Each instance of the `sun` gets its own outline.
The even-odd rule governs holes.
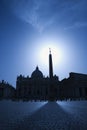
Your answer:
[[[58,46],[51,43],[49,44],[43,45],[40,49],[39,53],[38,53],[41,64],[46,65],[47,67],[49,60],[49,49],[50,47],[51,51],[53,62],[54,67],[58,66],[58,64],[60,64],[62,62],[63,54],[61,50]]]

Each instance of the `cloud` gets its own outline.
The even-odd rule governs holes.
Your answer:
[[[65,27],[64,29],[66,30],[79,28],[87,27],[87,22],[77,22],[73,24],[73,25]]]
[[[23,0],[19,1],[15,0],[14,3],[10,4],[12,5],[12,8],[15,14],[19,17],[26,22],[30,24],[40,32],[41,32],[48,26],[52,24],[53,20],[49,18],[49,20],[46,20],[47,18],[45,14],[47,10],[47,9],[45,11],[45,7],[47,8],[46,5],[46,1],[44,2],[41,0],[36,1],[34,0]]]
[[[87,17],[87,13],[84,13],[87,11],[86,7],[87,1],[85,0],[72,0],[74,1],[66,0],[48,0],[23,0],[19,1],[17,0],[13,0],[15,1],[11,3],[11,7],[15,14],[23,20],[28,23],[36,29],[41,33],[42,32],[48,28],[54,27],[55,29],[61,26],[61,27],[66,26],[63,28],[68,29],[70,29],[76,27],[82,27],[86,26]],[[80,22],[85,21],[82,23]],[[70,26],[71,25],[73,26]]]

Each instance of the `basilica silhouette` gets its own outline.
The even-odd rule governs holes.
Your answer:
[[[16,89],[11,85],[7,83],[3,80],[0,83],[0,99],[13,99],[22,100],[41,101],[45,100],[43,101],[50,100],[48,101],[65,100],[78,100],[87,99],[87,75],[85,74],[74,73],[74,72],[69,73],[69,77],[64,79],[61,81],[60,82],[58,76],[54,75],[53,73],[53,69],[52,56],[50,48],[49,50],[49,75],[48,77],[44,77],[42,72],[40,71],[38,65],[36,68],[32,73],[30,78],[29,76],[25,77],[21,75],[17,77],[16,84]]]
[[[21,98],[31,100],[57,100],[59,95],[59,80],[57,76],[55,75],[53,75],[53,67],[52,58],[51,49],[49,52],[49,77],[44,77],[42,72],[40,71],[38,65],[35,70],[35,71],[32,72],[31,77],[25,77],[21,75],[17,77],[16,85],[17,97],[17,98]]]
[[[36,69],[32,72],[31,77],[25,77],[21,75],[17,77],[16,86],[16,96],[18,99],[29,100],[50,100],[52,101],[57,100],[78,99],[87,99],[87,75],[83,74],[73,73],[72,71],[69,75],[69,78],[65,79],[64,79],[61,81],[60,82],[58,76],[54,75],[53,74],[53,69],[52,56],[50,48],[49,50],[49,77],[44,77],[42,72],[40,71],[38,66],[37,65]]]

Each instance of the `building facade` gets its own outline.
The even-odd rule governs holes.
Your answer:
[[[7,83],[3,80],[0,82],[0,99],[11,99],[15,98],[16,91],[14,87]]]
[[[59,90],[58,92],[59,86],[59,80],[57,76],[55,76],[57,75],[53,76],[53,72],[52,57],[51,52],[50,50],[49,59],[49,77],[44,77],[42,72],[40,71],[38,66],[37,65],[36,69],[32,72],[31,77],[25,77],[21,75],[17,77],[16,86],[16,88],[17,98],[21,98],[27,100],[25,99],[30,100],[55,100],[57,99],[59,94],[58,95]]]
[[[16,85],[16,89],[17,97],[19,98],[31,100],[47,100],[51,98],[50,95],[51,97],[50,93],[51,95],[50,82],[50,78],[48,77],[43,77],[43,75],[41,71],[40,71],[38,67],[37,66],[35,70],[31,75],[31,77],[24,77],[21,75],[17,77]],[[55,90],[54,90],[56,95],[59,95],[57,94],[58,90],[59,82],[58,83],[58,78],[59,77],[55,76],[53,78],[52,84],[55,84]],[[55,94],[54,96],[56,97]]]
[[[87,75],[86,74],[82,74],[76,73],[71,72],[69,75],[69,78],[65,79],[62,80],[60,84],[60,92],[61,98],[65,98],[64,99],[66,98],[67,99],[71,98],[69,99],[87,99]]]

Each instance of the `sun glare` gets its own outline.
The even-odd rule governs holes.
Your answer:
[[[48,65],[49,51],[49,47],[51,50],[52,57],[53,61],[53,64],[55,67],[62,62],[63,58],[63,54],[62,50],[58,47],[56,46],[58,45],[55,45],[51,43],[52,44],[47,44],[41,47],[40,51],[39,52],[39,58],[41,63],[45,65]]]
[[[65,42],[61,41],[63,40],[59,40],[59,41],[54,39],[52,40],[47,40],[44,38],[45,39],[38,40],[37,39],[35,43],[33,47],[33,44],[30,51],[29,49],[31,48],[26,47],[26,57],[25,55],[26,59],[25,59],[27,64],[28,64],[26,69],[29,68],[30,62],[32,66],[31,72],[29,73],[32,73],[32,69],[33,71],[38,64],[39,69],[43,72],[44,75],[49,75],[49,48],[51,48],[52,59],[53,63],[53,70],[54,74],[60,73],[66,69],[68,70],[69,68],[68,66],[68,69],[66,68],[70,62],[69,61],[69,49],[66,45],[65,47]],[[29,57],[30,55],[30,59],[29,61]],[[24,48],[23,49],[24,51]]]

